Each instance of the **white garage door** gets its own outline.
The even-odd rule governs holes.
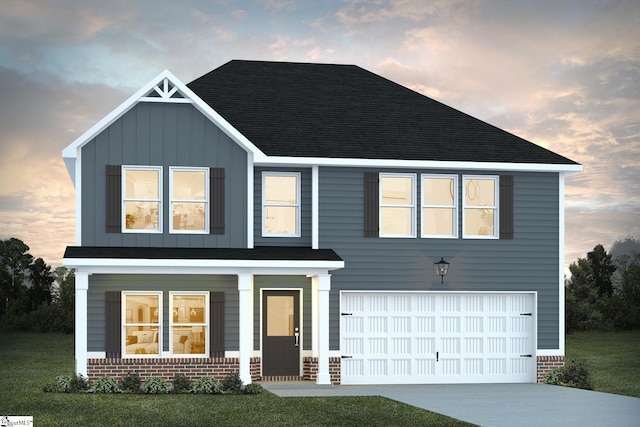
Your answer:
[[[354,292],[342,291],[341,296],[341,384],[507,383],[536,381],[535,332],[535,293],[441,293],[419,292]]]

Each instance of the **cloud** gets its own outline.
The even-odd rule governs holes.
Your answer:
[[[74,244],[75,204],[75,192],[61,157],[61,150],[94,124],[97,118],[105,115],[125,99],[125,95],[111,88],[94,85],[69,85],[54,77],[34,79],[5,68],[0,68],[0,91],[5,102],[0,103],[0,145],[2,153],[0,157],[0,238],[18,237],[31,247],[30,253],[36,257],[42,257],[47,263],[60,265],[65,246]]]
[[[7,0],[0,15],[0,149],[0,237],[16,234],[32,247],[32,255],[58,260],[65,245],[73,242],[73,189],[59,156],[62,149],[165,68],[187,82],[234,58],[345,63],[358,65],[575,160],[585,165],[585,172],[569,177],[566,182],[567,260],[574,260],[602,242],[607,248],[615,239],[640,234],[640,194],[634,190],[640,178],[640,11],[634,1],[525,2],[375,0],[377,1],[303,2],[271,0],[242,4],[226,0],[208,1],[193,0],[116,3],[97,0],[35,2],[28,0]]]

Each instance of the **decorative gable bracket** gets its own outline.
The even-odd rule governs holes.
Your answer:
[[[192,99],[186,96],[179,90],[178,86],[172,83],[168,77],[164,77],[161,82],[156,85],[144,96],[139,99],[140,102],[189,103],[193,103]]]

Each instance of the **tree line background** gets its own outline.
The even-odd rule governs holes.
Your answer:
[[[566,332],[589,330],[628,330],[640,328],[640,243],[630,236],[623,240],[614,242],[609,254],[601,244],[597,245],[584,258],[580,258],[569,266],[571,276],[565,281],[566,307]]]
[[[4,240],[0,240],[0,330],[13,330],[37,332],[49,332],[72,333],[74,329],[74,300],[75,278],[73,271],[63,267],[59,267],[52,271],[42,258],[34,258],[29,252],[29,247],[22,241],[16,238],[11,238]]]
[[[571,277],[565,280],[566,309],[566,332],[589,330],[619,330],[640,329],[640,242],[629,237],[613,244],[609,254],[600,243],[586,255],[570,265]],[[38,332],[53,332],[72,333],[74,328],[74,297],[75,279],[74,272],[64,267],[59,267],[52,271],[42,258],[34,258],[29,252],[29,247],[16,237],[0,241],[0,330],[14,330]]]

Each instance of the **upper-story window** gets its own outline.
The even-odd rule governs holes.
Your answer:
[[[464,183],[463,188],[464,195],[463,200],[464,204],[463,209],[463,236],[466,238],[498,238],[498,192],[499,182],[497,176],[463,176]]]
[[[458,234],[458,220],[457,207],[458,179],[457,175],[422,175],[422,225],[421,236],[432,238],[455,238]]]
[[[262,191],[262,235],[273,237],[300,237],[300,173],[285,173],[263,172],[262,179],[263,186]]]
[[[123,166],[122,171],[124,176],[122,193],[123,197],[122,212],[124,217],[122,223],[124,225],[123,232],[146,232],[155,233],[162,232],[162,168],[147,166],[143,167]]]
[[[380,237],[415,237],[416,208],[415,199],[415,175],[411,174],[380,174]]]
[[[170,210],[171,214],[170,229],[170,233],[208,233],[209,221],[209,168],[188,168],[170,167]]]

